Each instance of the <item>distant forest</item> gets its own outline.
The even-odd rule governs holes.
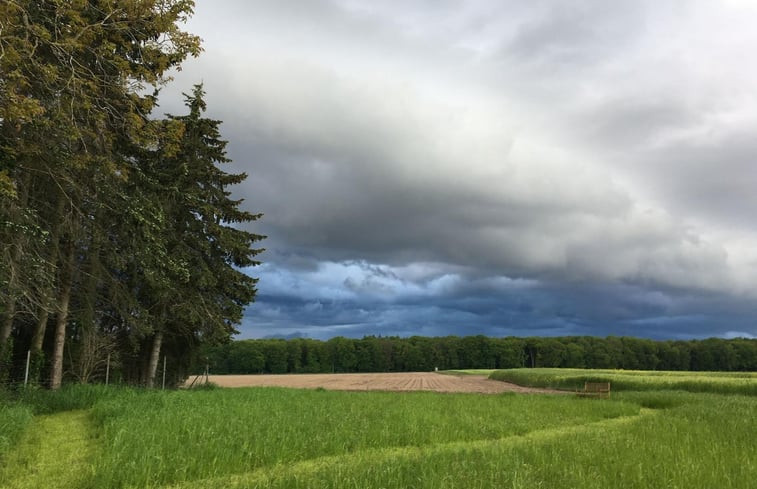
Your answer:
[[[276,339],[240,340],[207,349],[196,370],[200,372],[207,365],[212,374],[370,372],[391,372],[460,369],[497,369],[529,367],[603,368],[622,369],[716,371],[757,371],[757,339],[715,339],[676,341],[658,341],[628,337],[609,337],[491,338],[483,336],[455,337],[369,337],[359,339],[338,337],[325,341],[299,338],[286,340]]]

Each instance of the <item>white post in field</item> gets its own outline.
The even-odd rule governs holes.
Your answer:
[[[31,350],[28,350],[27,355],[25,373],[24,383],[24,387],[26,387],[28,383],[29,372],[30,368],[30,356]]]
[[[165,389],[166,375],[166,363],[167,357],[165,354],[164,356],[163,374],[162,379],[162,387],[163,391]]]
[[[105,384],[107,385],[109,384],[109,380],[110,360],[111,356],[112,355],[108,354],[106,362],[106,369]]]

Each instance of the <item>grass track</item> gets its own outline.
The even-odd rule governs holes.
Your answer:
[[[651,412],[645,409],[642,415],[589,423],[572,427],[557,427],[499,439],[435,445],[382,451],[367,451],[346,456],[321,459],[254,472],[239,476],[177,485],[174,489],[209,489],[215,487],[284,489],[341,489],[345,487],[367,489],[411,487],[421,489],[486,489],[496,487],[558,489],[574,488],[591,489],[621,488],[626,489],[670,488],[679,489],[710,489],[715,488],[752,489],[757,478],[757,440],[755,436],[754,401],[748,397],[711,395],[684,394],[671,407]],[[606,401],[585,401],[589,404]]]
[[[9,454],[0,475],[0,487],[10,489],[66,489],[80,487],[81,483],[91,475],[91,466],[89,461],[93,453],[94,443],[93,435],[86,411],[70,411],[61,413],[36,417],[22,437],[17,448]]]
[[[127,401],[101,403],[94,408],[93,417],[102,434],[103,453],[95,462],[97,474],[91,488],[112,487],[121,483],[137,487],[158,487],[162,485],[249,472],[281,464],[289,466],[326,456],[349,456],[354,453],[393,447],[424,447],[457,441],[494,440],[513,435],[639,413],[639,404],[618,402],[585,402],[564,396],[520,396],[509,394],[492,396],[463,394],[312,391],[274,388],[247,388],[200,392],[142,393]]]
[[[487,489],[492,487],[558,489],[650,488],[693,489],[752,489],[757,476],[757,396],[724,394],[716,383],[712,394],[662,390],[668,384],[635,372],[634,376],[648,383],[644,391],[614,390],[612,400],[580,399],[572,396],[462,395],[423,393],[354,393],[266,388],[167,392],[78,388],[54,394],[37,393],[25,402],[1,406],[8,413],[16,413],[22,421],[33,412],[38,413],[20,438],[13,422],[0,426],[11,447],[0,464],[0,488],[155,489],[265,488],[270,489],[380,489],[410,487],[421,489]],[[674,377],[719,377],[711,374],[690,373]],[[59,415],[45,414],[74,408]]]
[[[655,415],[656,411],[642,408],[639,414],[568,426],[533,431],[522,435],[511,435],[496,439],[465,441],[458,441],[418,447],[399,447],[364,450],[345,455],[320,457],[293,464],[281,464],[252,471],[247,473],[182,483],[166,487],[173,489],[212,489],[222,487],[230,489],[276,487],[300,487],[296,481],[303,481],[303,488],[314,482],[313,477],[320,473],[339,473],[346,471],[362,470],[366,465],[379,465],[404,460],[411,461],[443,454],[456,454],[484,450],[497,446],[511,446],[537,444],[565,437],[575,437],[597,430],[616,429],[639,421],[641,417]]]

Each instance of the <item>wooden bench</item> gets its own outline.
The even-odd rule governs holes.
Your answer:
[[[583,391],[577,391],[577,395],[584,397],[610,398],[610,382],[585,382]]]

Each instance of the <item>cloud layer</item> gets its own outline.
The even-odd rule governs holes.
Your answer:
[[[748,61],[757,46],[757,11],[747,2],[519,2],[362,2],[200,1],[189,29],[205,38],[205,55],[187,64],[163,102],[166,111],[179,111],[177,92],[203,79],[212,116],[222,120],[235,170],[247,171],[251,178],[234,190],[266,218],[255,230],[269,235],[264,268],[251,272],[261,277],[259,302],[249,310],[242,334],[257,336],[298,332],[314,336],[381,334],[622,334],[663,337],[757,334],[752,311],[757,293],[757,230],[754,223],[757,140],[757,72]]]

